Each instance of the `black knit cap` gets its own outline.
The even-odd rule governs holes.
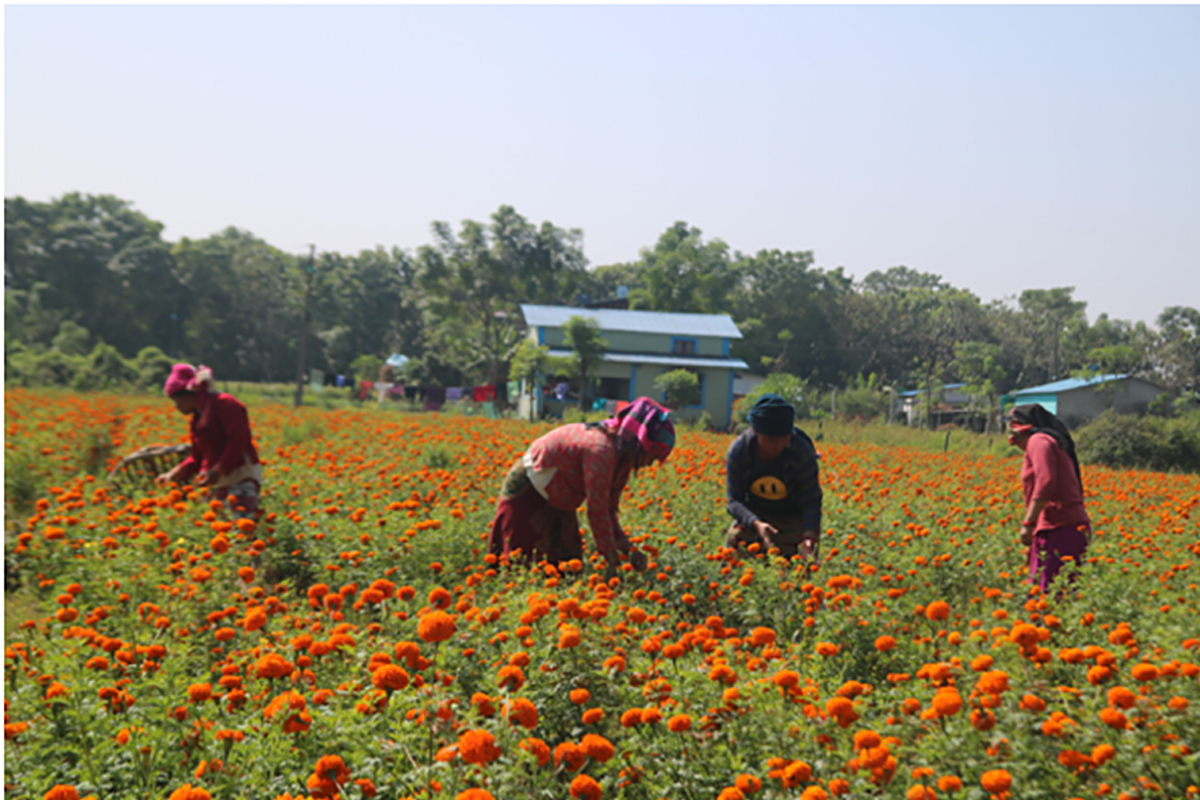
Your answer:
[[[777,393],[765,393],[754,405],[748,415],[748,421],[756,432],[769,436],[783,436],[791,434],[795,417],[795,408]]]

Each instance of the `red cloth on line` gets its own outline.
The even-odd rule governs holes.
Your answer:
[[[494,385],[485,385],[472,388],[472,399],[476,402],[488,402],[496,400],[496,390]]]
[[[364,400],[374,391],[374,382],[368,381],[363,381],[359,383],[358,400]]]

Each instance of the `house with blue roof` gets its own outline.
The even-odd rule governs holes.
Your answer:
[[[743,337],[729,315],[661,312],[605,308],[586,308],[524,304],[520,306],[527,328],[527,336],[538,344],[548,346],[552,356],[571,356],[562,327],[570,317],[577,315],[595,318],[608,345],[598,372],[597,397],[616,402],[630,402],[640,395],[662,400],[662,393],[654,387],[655,378],[666,372],[682,368],[694,372],[700,380],[701,400],[698,405],[676,410],[673,415],[683,418],[697,417],[706,411],[716,428],[727,428],[732,418],[735,374],[749,368],[743,360],[730,357],[731,342]],[[562,409],[546,406],[555,404],[545,397],[541,387],[534,387],[532,408],[523,385],[520,413],[525,417]]]
[[[1107,374],[1086,378],[1070,378],[1013,391],[1001,397],[1001,408],[1006,411],[1013,406],[1037,403],[1056,415],[1070,428],[1074,428],[1098,416],[1110,407],[1119,413],[1145,414],[1153,400],[1168,390],[1147,380],[1125,374]]]
[[[929,409],[923,409],[929,393],[929,389],[916,389],[899,392],[896,396],[897,411],[903,414],[908,425],[914,426],[923,424],[922,414],[927,412],[933,417],[934,427],[949,424],[966,425],[973,399],[963,391],[967,384],[960,382],[944,384],[935,396],[935,401]]]

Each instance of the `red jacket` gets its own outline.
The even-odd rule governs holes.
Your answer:
[[[192,416],[190,425],[191,439],[191,455],[179,466],[178,480],[183,481],[201,471],[207,471],[215,468],[222,475],[228,474],[248,461],[253,464],[259,463],[259,457],[253,443],[246,406],[232,396],[224,393],[215,393],[204,396],[199,409]]]

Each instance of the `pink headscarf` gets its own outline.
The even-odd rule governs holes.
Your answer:
[[[183,363],[178,363],[173,366],[170,374],[164,384],[164,391],[168,398],[181,391],[190,391],[205,394],[208,387],[212,382],[212,373],[210,368],[201,365],[198,369],[189,364]]]
[[[675,440],[675,430],[667,409],[648,397],[639,397],[631,404],[620,411],[612,418],[603,421],[603,425],[616,430],[618,437],[626,447],[636,441],[643,450],[659,461],[665,461],[673,448]]]

